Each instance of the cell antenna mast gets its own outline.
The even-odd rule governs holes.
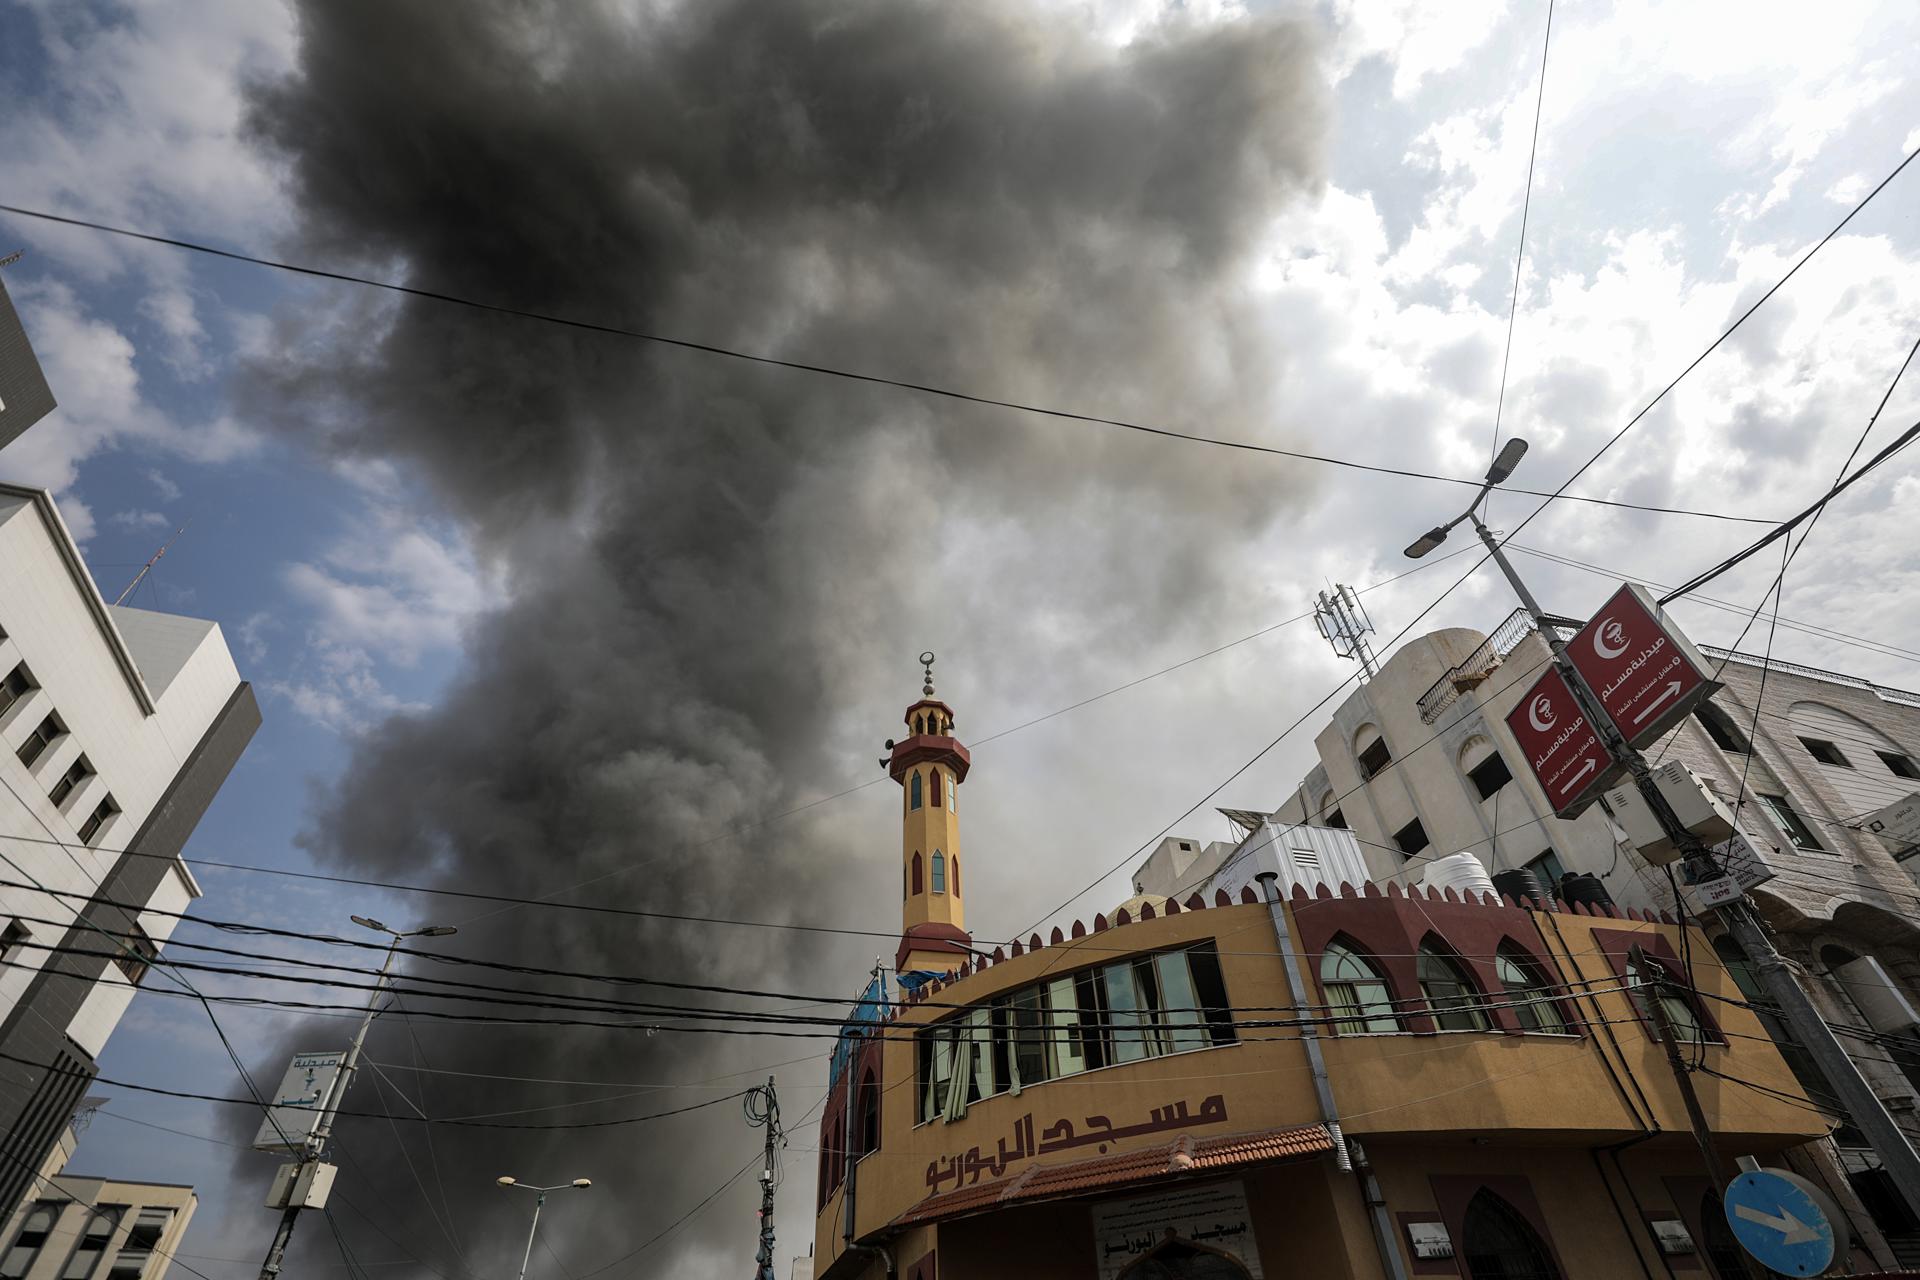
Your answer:
[[[1375,629],[1352,587],[1339,583],[1330,590],[1318,592],[1315,610],[1316,627],[1340,657],[1355,659],[1362,668],[1364,678],[1371,679],[1377,672],[1377,661],[1366,639]]]
[[[131,595],[158,562],[185,531],[186,526],[184,522],[167,541],[154,554],[142,567],[134,578],[115,600],[115,606],[122,605]]]

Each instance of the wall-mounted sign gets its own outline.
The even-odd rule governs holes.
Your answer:
[[[1407,1222],[1405,1228],[1414,1258],[1418,1260],[1431,1260],[1450,1259],[1454,1257],[1454,1249],[1444,1222],[1436,1221]]]
[[[1567,645],[1568,656],[1600,700],[1601,705],[1630,744],[1638,748],[1655,740],[1714,691],[1710,667],[1685,636],[1669,624],[1645,588],[1625,583]]]
[[[1163,1257],[1170,1266],[1210,1253],[1226,1255],[1236,1260],[1256,1280],[1263,1276],[1243,1184],[1237,1180],[1194,1187],[1183,1186],[1165,1192],[1098,1204],[1092,1210],[1098,1280],[1117,1280],[1123,1270],[1144,1256]]]
[[[1920,792],[1914,792],[1900,800],[1878,809],[1853,825],[1860,830],[1880,837],[1889,847],[1897,862],[1920,856]]]
[[[267,1100],[271,1105],[263,1119],[252,1145],[256,1150],[296,1154],[303,1149],[309,1137],[322,1118],[345,1054],[344,1050],[296,1054],[274,1095]]]
[[[1581,711],[1560,670],[1549,667],[1505,720],[1556,816],[1570,817],[1584,810],[1620,773],[1594,728]]]
[[[1670,1256],[1689,1255],[1695,1253],[1695,1244],[1683,1221],[1677,1218],[1652,1219],[1648,1224],[1662,1254]]]

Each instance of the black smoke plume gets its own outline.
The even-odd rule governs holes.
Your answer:
[[[847,706],[903,705],[915,692],[914,652],[956,644],[983,658],[943,673],[943,691],[1021,676],[983,666],[1042,648],[1043,633],[1157,635],[1228,590],[1221,549],[1260,531],[1292,494],[1228,456],[424,302],[370,309],[327,323],[287,317],[288,343],[251,374],[254,408],[329,457],[393,462],[422,480],[506,576],[511,601],[474,627],[457,683],[430,713],[393,718],[356,742],[352,766],[315,804],[310,844],[338,866],[532,898],[595,880],[572,899],[757,918],[896,923],[894,828],[836,822],[830,810],[726,839],[713,837],[847,781],[846,741],[877,742],[894,724],[846,725]],[[1240,283],[1271,215],[1317,179],[1325,97],[1305,32],[1281,21],[1156,25],[1123,44],[1102,40],[1078,14],[995,0],[702,0],[688,4],[308,2],[295,72],[251,91],[251,128],[284,163],[300,252],[505,304],[918,380],[1271,440],[1269,394],[1285,364]],[[399,1242],[389,1246],[343,1205],[336,1215],[366,1257],[402,1247],[450,1277],[507,1273],[530,1207],[489,1186],[492,1174],[596,1179],[593,1197],[551,1205],[554,1245],[576,1278],[628,1253],[743,1166],[759,1140],[730,1105],[641,1128],[542,1133],[435,1128],[433,1154],[451,1181],[445,1206],[413,1185],[427,1135],[348,1119],[341,1189]],[[850,992],[881,942],[829,946],[806,934],[656,924],[527,908],[469,923],[455,950],[514,962],[808,991]],[[687,1082],[820,1051],[818,1041],[419,1024],[433,1066],[528,1077]],[[695,1220],[607,1275],[738,1276],[750,1270],[757,1192],[750,1174]],[[441,1076],[425,1088],[430,1111],[465,1115],[602,1095]],[[780,1273],[811,1239],[813,1154],[796,1153],[781,1203]],[[544,1113],[567,1121],[637,1114],[708,1095],[673,1090]],[[818,1062],[781,1071],[790,1123],[820,1097]],[[384,1019],[374,1044],[391,1062],[412,1056],[405,1030]],[[352,1106],[405,1108],[384,1081],[362,1079]],[[298,1256],[332,1262],[333,1241],[307,1225]]]

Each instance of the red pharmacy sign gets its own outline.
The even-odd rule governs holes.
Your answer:
[[[1714,685],[1704,660],[1682,634],[1668,625],[1645,589],[1629,583],[1621,587],[1567,645],[1568,655],[1622,735],[1636,748],[1652,742],[1713,691]]]
[[[1505,720],[1557,816],[1568,817],[1584,809],[1619,772],[1594,727],[1583,714],[1560,671],[1549,668]]]

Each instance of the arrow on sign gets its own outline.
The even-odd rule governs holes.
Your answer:
[[[1682,685],[1681,681],[1676,680],[1669,683],[1661,694],[1644,708],[1639,714],[1634,717],[1633,723],[1637,725],[1646,720],[1654,710],[1667,700],[1680,692]]]
[[[1597,767],[1596,761],[1588,759],[1579,770],[1560,787],[1560,791],[1564,794],[1572,789],[1573,785]]]
[[[1780,1207],[1779,1216],[1770,1215],[1756,1208],[1743,1204],[1739,1204],[1734,1207],[1735,1214],[1744,1219],[1783,1233],[1783,1244],[1794,1244],[1814,1242],[1823,1238],[1819,1231],[1802,1222],[1784,1207]]]

